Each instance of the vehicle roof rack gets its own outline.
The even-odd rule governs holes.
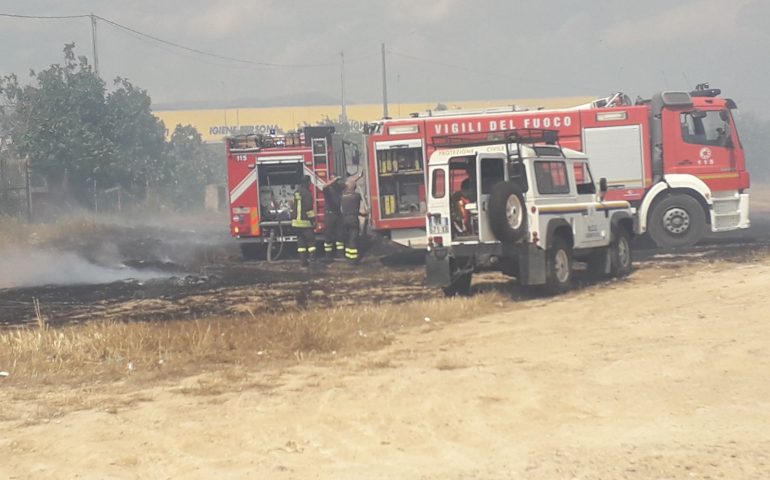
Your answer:
[[[481,132],[440,136],[433,136],[433,144],[437,146],[452,146],[456,147],[467,146],[487,145],[501,143],[533,144],[537,143],[558,144],[558,140],[559,134],[558,130],[546,129],[517,129],[492,132]]]

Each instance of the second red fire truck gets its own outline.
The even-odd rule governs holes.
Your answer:
[[[692,92],[669,91],[657,93],[650,99],[633,102],[625,95],[618,93],[585,106],[556,110],[518,111],[514,108],[477,111],[439,111],[416,114],[404,119],[386,119],[367,126],[368,189],[370,194],[372,228],[389,235],[392,240],[409,246],[424,247],[427,208],[425,192],[426,161],[435,149],[434,138],[455,134],[501,132],[506,130],[537,128],[558,130],[561,146],[587,153],[597,176],[607,178],[609,187],[607,199],[629,201],[635,212],[635,230],[637,234],[647,233],[661,248],[691,246],[707,233],[747,228],[749,224],[749,179],[744,153],[732,114],[736,102],[720,96],[720,91],[703,85]]]
[[[256,258],[277,259],[282,253],[286,244],[296,244],[297,237],[291,226],[294,194],[304,174],[311,178],[316,216],[315,232],[320,235],[323,231],[324,205],[322,186],[334,176],[347,177],[349,168],[357,168],[358,152],[355,146],[346,141],[330,126],[306,127],[295,133],[268,136],[255,134],[234,136],[226,139],[229,201],[231,220],[230,227],[231,235],[239,240],[245,258]],[[351,153],[349,166],[346,150]]]

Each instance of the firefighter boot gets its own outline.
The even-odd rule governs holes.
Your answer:
[[[330,243],[325,243],[324,245],[325,259],[328,262],[333,262],[335,258],[334,244]]]

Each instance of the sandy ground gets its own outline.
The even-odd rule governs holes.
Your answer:
[[[249,372],[223,391],[201,388],[216,372],[153,388],[110,396],[106,392],[99,407],[63,415],[39,424],[27,424],[21,419],[0,423],[0,478],[23,479],[117,478],[254,479],[463,479],[770,478],[770,291],[770,260],[759,258],[756,262],[693,264],[675,268],[643,267],[626,281],[592,286],[558,298],[521,301],[513,311],[449,324],[426,321],[383,350],[329,361],[309,362]],[[37,401],[4,394],[0,382],[0,404]],[[65,390],[54,395],[76,395]]]

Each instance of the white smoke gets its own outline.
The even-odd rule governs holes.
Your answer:
[[[108,266],[93,263],[72,252],[12,248],[0,251],[0,288],[12,288],[53,285],[99,284],[132,279],[140,281],[152,279],[170,277],[168,273],[155,270],[142,270],[126,267],[119,262],[113,262]]]

